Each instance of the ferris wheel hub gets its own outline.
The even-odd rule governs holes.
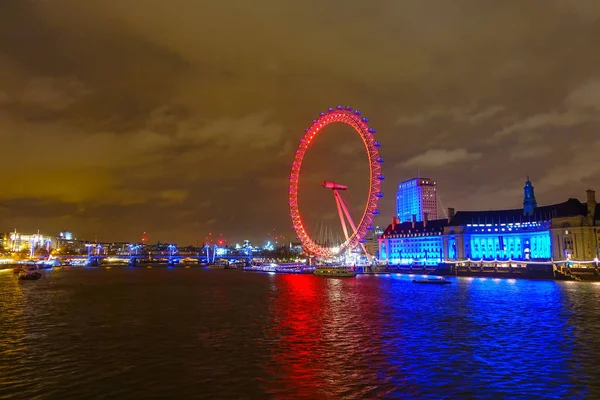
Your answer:
[[[334,183],[336,182],[323,181],[322,184],[322,185],[324,188],[328,188],[334,190],[347,190],[347,186],[339,184]]]

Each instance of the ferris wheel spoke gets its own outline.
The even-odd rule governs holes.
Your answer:
[[[347,228],[344,216],[343,207],[343,206],[340,201],[338,192],[334,190],[334,197],[338,211],[338,213],[341,223],[345,238],[346,241],[348,241],[349,237]]]
[[[355,235],[359,235],[359,232],[358,232],[353,220],[352,219],[347,206],[342,197],[336,190],[335,192],[339,200],[338,200],[341,204],[341,206],[353,230],[353,234]],[[370,255],[366,249],[363,242],[359,242],[359,244],[362,249],[367,257],[371,256]],[[346,237],[346,240],[348,240],[348,237]]]

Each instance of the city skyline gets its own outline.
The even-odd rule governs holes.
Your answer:
[[[442,1],[409,1],[371,9],[362,2],[346,1],[343,8],[309,1],[284,4],[270,0],[236,4],[194,4],[181,0],[165,3],[152,0],[131,4],[91,0],[65,1],[60,9],[43,2],[7,2],[0,4],[0,68],[0,156],[8,173],[0,174],[0,231],[55,232],[68,228],[81,237],[134,242],[144,231],[164,242],[193,243],[210,232],[222,232],[234,241],[262,239],[271,229],[293,238],[287,202],[287,185],[296,143],[318,113],[338,104],[348,104],[361,110],[378,132],[386,177],[377,225],[385,225],[394,213],[396,185],[419,174],[437,180],[443,205],[461,210],[519,208],[525,176],[531,176],[540,207],[573,197],[581,199],[582,190],[600,188],[597,134],[600,127],[600,59],[596,50],[600,5],[595,1],[550,1],[543,4],[462,2],[461,7]],[[349,130],[332,127],[307,155],[305,203],[302,207],[315,230],[318,218],[335,223],[335,204],[319,185],[320,180],[338,180],[357,193],[347,201],[359,208],[365,181],[360,140]]]

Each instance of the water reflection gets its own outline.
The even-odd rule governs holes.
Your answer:
[[[281,346],[272,350],[275,364],[292,366],[280,378],[295,384],[287,390],[305,397],[334,398],[338,396],[354,398],[396,396],[407,398],[437,397],[441,392],[449,396],[476,397],[487,392],[499,395],[520,394],[524,396],[549,391],[552,397],[571,398],[587,394],[598,374],[585,371],[575,359],[586,359],[586,354],[593,354],[586,362],[592,364],[600,344],[600,339],[589,339],[590,333],[599,338],[597,325],[590,325],[589,313],[599,316],[598,301],[600,287],[593,285],[490,279],[456,279],[452,288],[412,285],[409,276],[363,277],[353,280],[325,279],[317,280],[312,277],[287,276],[277,280],[279,294],[274,301],[274,312],[281,316],[280,325],[274,328],[281,336]]]
[[[31,304],[27,294],[30,289],[26,284],[30,282],[20,282],[13,274],[12,270],[5,269],[0,272],[3,274],[0,289],[0,360],[0,394],[3,386],[9,386],[18,387],[23,385],[23,382],[11,373],[15,370],[19,371],[24,363],[22,359],[21,354],[28,351],[28,333],[27,328],[26,313]],[[9,377],[4,379],[1,377]]]
[[[322,318],[324,299],[320,298],[317,286],[320,283],[311,276],[301,275],[281,275],[272,277],[276,280],[277,289],[276,296],[271,305],[271,311],[277,321],[273,326],[269,334],[277,344],[271,347],[272,359],[267,370],[266,391],[271,394],[276,395],[295,393],[302,397],[310,397],[317,398],[319,388],[322,383],[317,366],[317,361],[320,355],[318,349],[322,327]],[[281,385],[281,381],[285,381],[288,385]],[[281,387],[286,387],[282,394]]]
[[[39,281],[20,283],[12,274],[0,273],[0,398],[5,393],[27,397],[89,398],[99,394],[116,397],[223,398],[365,399],[370,398],[500,398],[514,396],[552,398],[600,398],[600,374],[597,361],[600,348],[600,285],[563,282],[453,278],[451,285],[414,285],[410,276],[362,276],[352,279],[332,279],[303,275],[266,275],[223,270],[117,268],[69,271],[55,270]]]

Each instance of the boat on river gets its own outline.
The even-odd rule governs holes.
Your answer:
[[[23,280],[37,280],[41,278],[42,276],[43,275],[39,272],[35,271],[23,271],[19,273],[18,279]]]
[[[412,281],[413,283],[422,284],[449,284],[452,282],[443,278],[428,278],[426,279],[416,279]]]
[[[250,271],[270,273],[283,274],[313,274],[315,268],[304,264],[276,264],[264,264],[248,265],[241,268],[245,271]]]
[[[326,267],[317,267],[313,273],[313,274],[317,276],[336,277],[355,277],[357,274],[356,270],[352,267],[336,266],[328,266]]]

